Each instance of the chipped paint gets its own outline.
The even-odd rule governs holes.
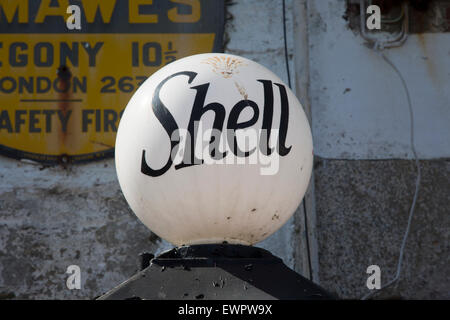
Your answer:
[[[248,100],[248,95],[245,89],[242,85],[239,85],[237,81],[234,81],[234,83],[240,94],[244,99],[244,100]]]
[[[346,7],[346,2],[323,1],[317,2],[309,1],[310,19],[309,29],[310,57],[310,93],[315,154],[324,158],[345,159],[400,159],[413,157],[410,146],[410,125],[407,101],[402,83],[392,68],[372,50],[364,46],[364,42],[357,29],[349,30],[349,22],[342,17],[346,10],[348,15],[358,13]],[[450,100],[450,91],[445,89],[450,80],[450,58],[450,33],[414,33],[409,35],[406,41],[401,47],[385,50],[384,53],[397,67],[406,81],[411,97],[414,112],[416,149],[421,158],[429,159],[450,157],[450,128],[450,110],[447,105]],[[327,24],[326,29],[319,22]],[[330,47],[334,53],[330,56]]]
[[[247,65],[243,61],[238,58],[227,57],[223,56],[216,56],[211,58],[205,59],[202,63],[211,65],[215,73],[221,75],[226,79],[231,78],[235,74],[240,73],[238,68]]]

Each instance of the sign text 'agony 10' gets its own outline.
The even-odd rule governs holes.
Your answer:
[[[81,162],[112,156],[117,128],[122,112],[133,93],[156,70],[179,58],[203,52],[216,52],[221,50],[224,20],[224,1],[192,0],[77,0],[10,0],[0,2],[0,154],[19,159],[24,158],[44,163]],[[70,30],[67,26],[69,15],[67,8],[73,5],[79,6],[80,28]]]

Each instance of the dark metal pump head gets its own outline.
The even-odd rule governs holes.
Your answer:
[[[287,267],[280,258],[276,257],[266,250],[255,247],[240,245],[220,244],[222,245],[211,244],[209,245],[197,245],[175,248],[160,255],[150,261],[150,265],[133,276],[128,280],[105,294],[98,299],[104,300],[143,299],[171,299],[178,300],[182,299],[235,300],[268,300],[272,299],[291,300],[322,300],[333,299],[334,297],[317,285]]]

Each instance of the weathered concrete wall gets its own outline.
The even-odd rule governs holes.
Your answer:
[[[336,1],[308,1],[309,24],[310,90],[310,98],[313,105],[312,111],[315,154],[327,158],[352,159],[371,159],[412,158],[410,143],[410,121],[406,96],[401,81],[392,69],[377,53],[362,44],[366,41],[359,35],[359,31],[351,30],[346,19],[346,0]],[[384,54],[389,57],[402,74],[409,88],[415,117],[414,125],[416,138],[416,146],[419,157],[426,159],[450,157],[450,112],[449,108],[450,92],[448,88],[450,64],[450,33],[423,33],[409,35],[406,42],[400,47],[385,50]]]
[[[381,268],[381,285],[392,279],[396,271],[399,252],[414,192],[415,177],[415,167],[413,162],[406,160],[352,160],[332,160],[317,158],[315,164],[315,187],[321,285],[343,298],[359,298],[369,292],[366,286],[367,275],[366,268],[374,264]],[[402,274],[398,285],[386,289],[377,298],[450,299],[450,275],[449,271],[450,235],[450,217],[448,209],[450,190],[450,161],[428,160],[421,161],[422,173],[422,181],[414,217],[405,250]]]
[[[399,78],[388,64],[377,54],[365,46],[359,32],[350,29],[346,18],[346,1],[325,0],[320,1],[306,0],[308,38],[304,43],[309,47],[309,92],[316,160],[314,172],[320,285],[344,298],[359,298],[370,291],[366,287],[368,265],[378,265],[381,269],[381,286],[394,277],[400,248],[413,196],[417,172],[413,161],[409,160],[412,156],[410,142],[410,124],[407,99]],[[450,33],[411,34],[402,47],[385,50],[386,54],[400,70],[410,90],[415,119],[414,124],[417,151],[421,159],[436,159],[420,161],[422,168],[422,178],[417,205],[406,247],[401,278],[397,285],[382,292],[377,298],[397,297],[419,299],[450,298],[450,280],[449,276],[450,250],[449,242],[450,222],[448,203],[450,199],[450,166],[447,158],[450,153],[450,129],[449,64]]]
[[[144,251],[155,253],[171,248],[170,244],[160,239],[141,224],[130,210],[120,190],[116,177],[113,159],[85,165],[49,168],[0,157],[0,298],[61,299],[89,299],[99,295],[125,280],[138,270],[138,254]],[[285,79],[281,4],[269,0],[239,1],[228,9],[233,18],[226,26],[226,32],[229,39],[226,52],[245,56],[261,63]],[[295,229],[292,218],[281,230],[260,245],[282,258],[290,266],[294,266]],[[81,268],[82,290],[68,290],[66,286],[66,268],[73,263]],[[288,29],[291,34],[291,15],[288,15]]]
[[[138,270],[138,254],[146,250],[154,252],[164,246],[160,239],[143,226],[129,209],[118,186],[114,171],[113,159],[99,163],[67,168],[51,168],[43,169],[36,165],[25,164],[12,160],[2,158],[0,176],[1,180],[0,201],[1,222],[0,227],[0,289],[1,297],[40,299],[45,298],[67,299],[76,298],[92,298],[121,282]],[[81,268],[82,290],[68,290],[65,283],[68,275],[65,273],[68,266],[74,264]]]

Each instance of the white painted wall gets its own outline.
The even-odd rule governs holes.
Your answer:
[[[328,0],[314,1],[309,0],[308,5],[309,19],[310,93],[315,154],[322,157],[336,159],[382,159],[411,158],[410,139],[410,121],[406,96],[400,80],[389,65],[378,55],[363,45],[364,40],[347,27],[347,22],[343,18],[346,0]],[[385,54],[398,68],[406,80],[411,96],[415,119],[416,148],[420,158],[427,159],[450,157],[450,33],[429,33],[419,35],[413,33],[402,47],[385,50]]]

